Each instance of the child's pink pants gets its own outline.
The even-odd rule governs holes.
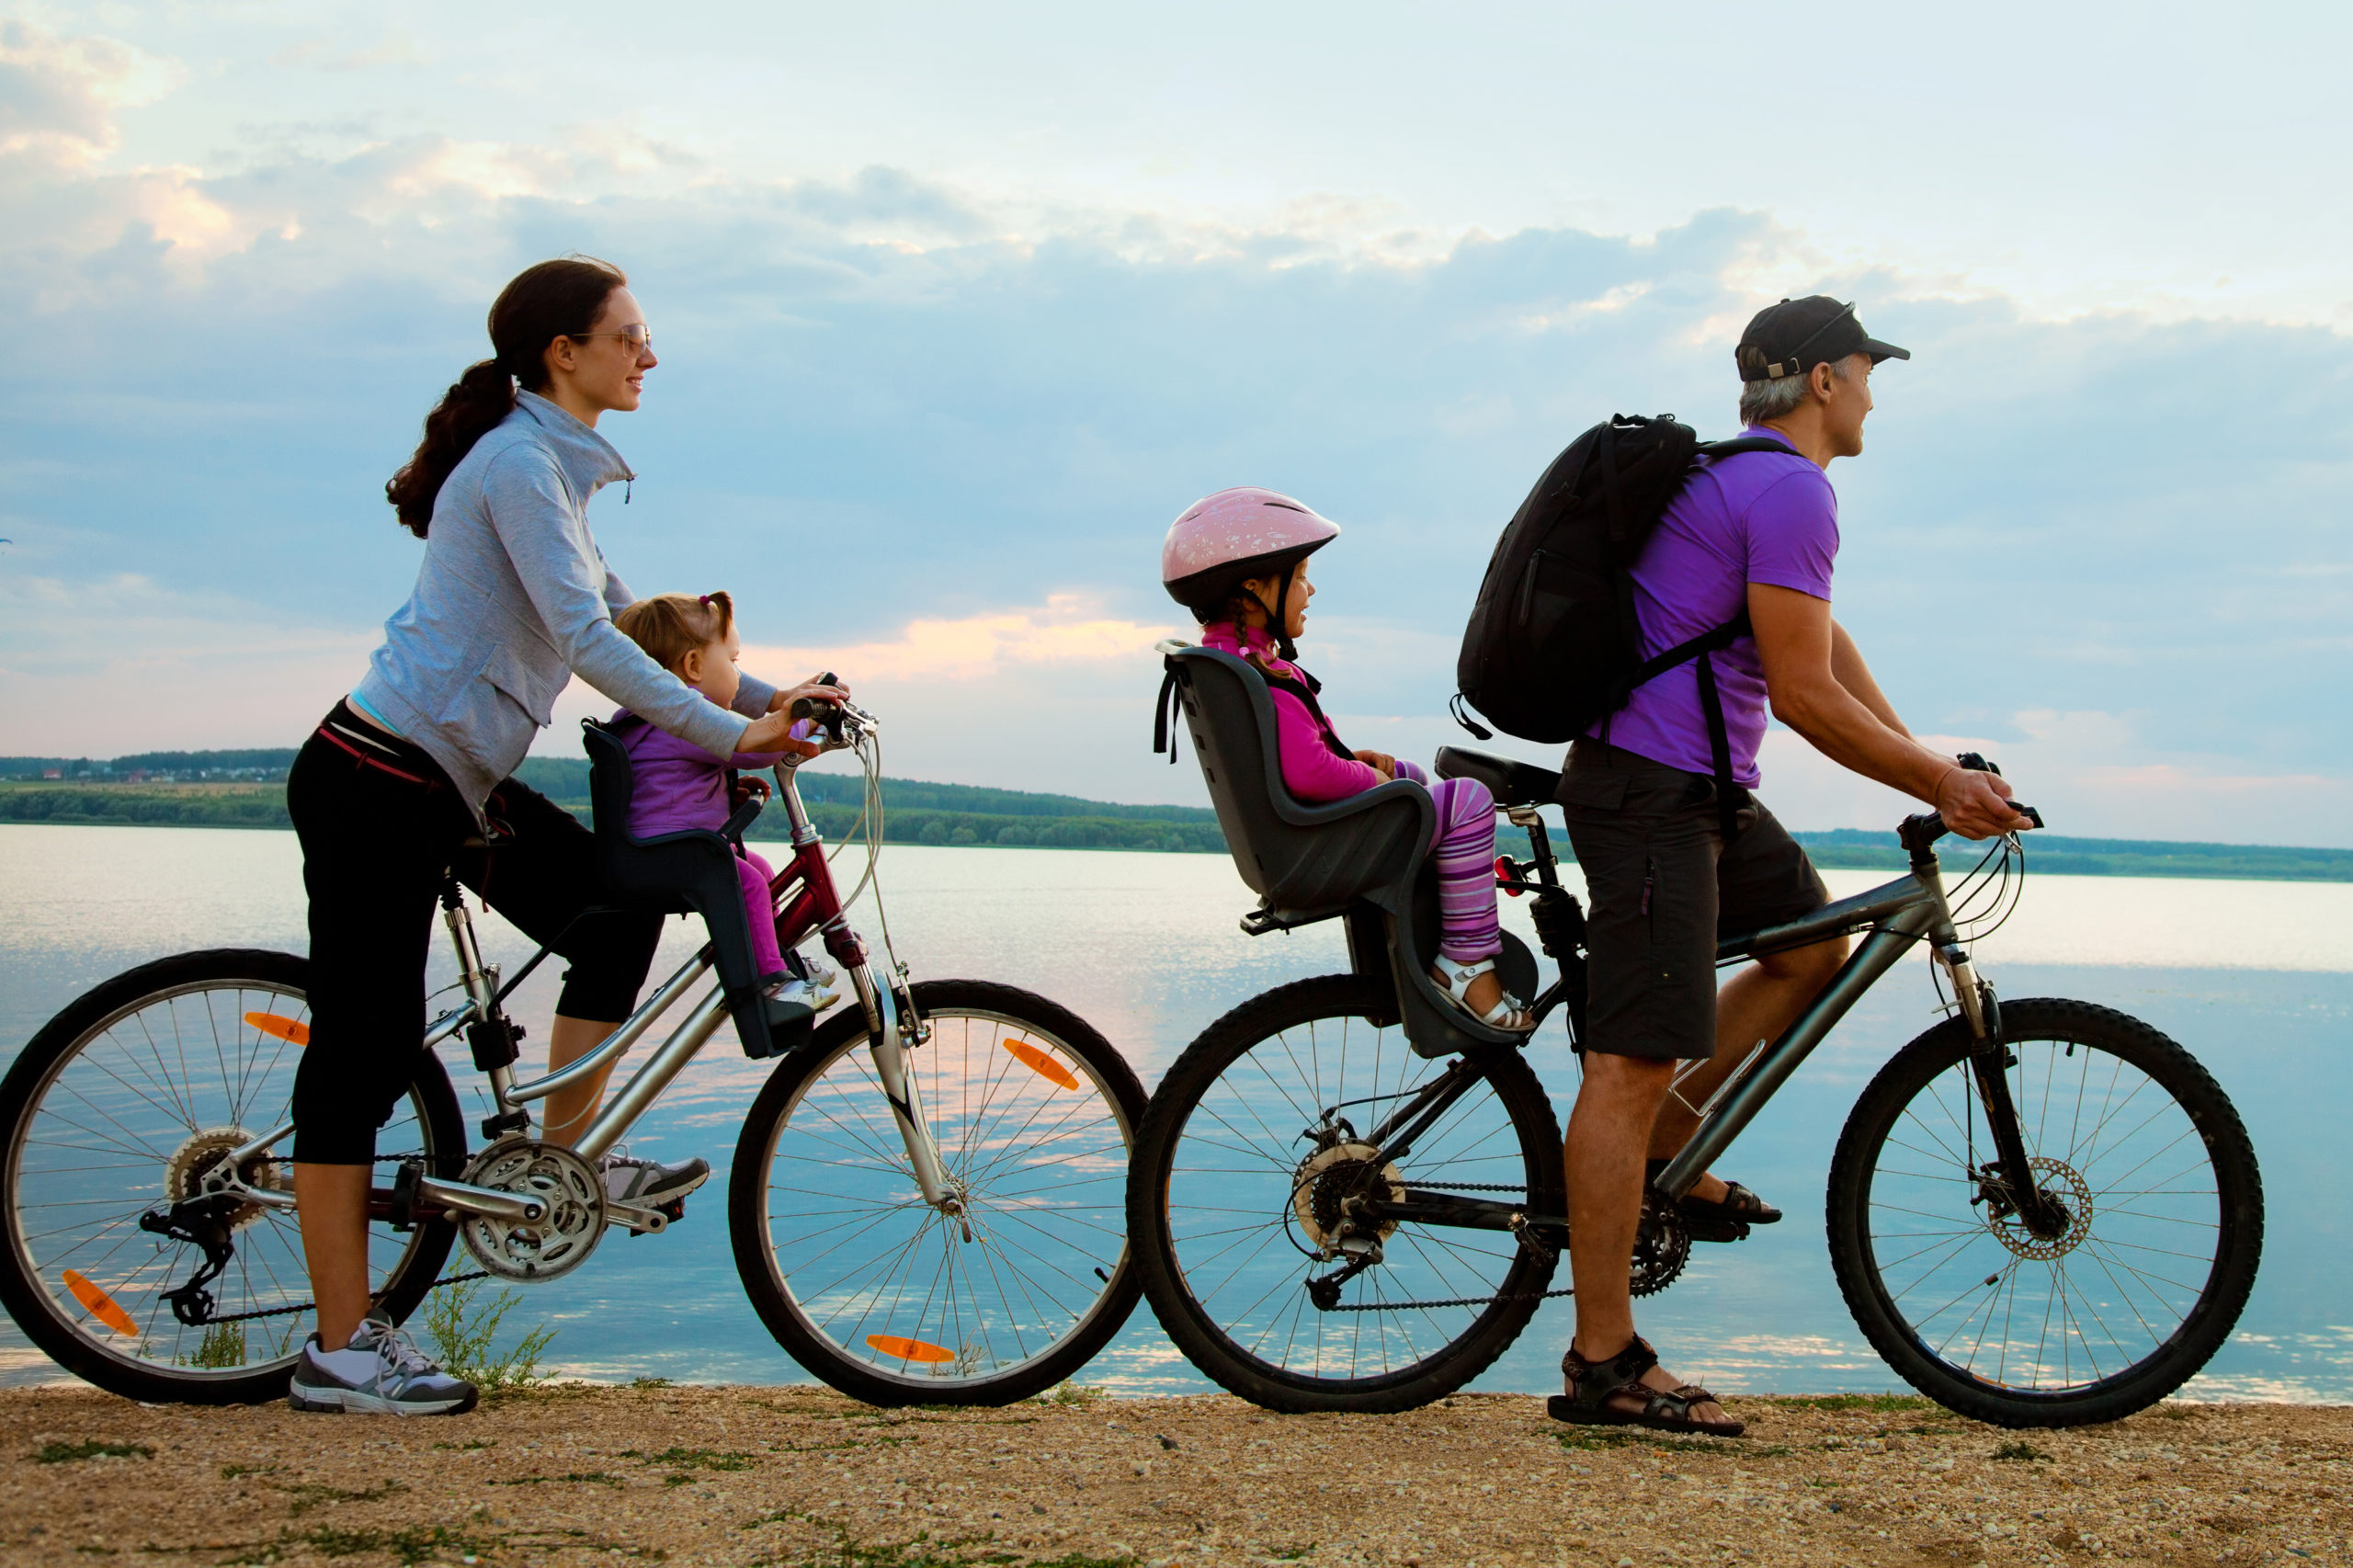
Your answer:
[[[1432,780],[1419,766],[1401,758],[1395,765],[1396,777],[1419,782],[1431,792],[1437,809],[1431,852],[1437,863],[1440,909],[1440,956],[1453,962],[1467,965],[1500,953],[1502,943],[1496,909],[1495,805],[1491,792],[1476,779],[1459,778]]]
[[[735,862],[748,919],[756,973],[763,978],[784,972],[785,968],[778,938],[775,903],[768,885],[774,871],[760,856],[745,848]]]

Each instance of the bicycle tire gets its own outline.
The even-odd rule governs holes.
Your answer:
[[[2059,1238],[2039,1238],[2003,1218],[1977,1182],[1950,1173],[1991,1151],[1949,1146],[1983,1134],[1938,1131],[1983,1111],[1961,1100],[1972,1041],[1964,1022],[1950,1018],[1910,1042],[1872,1079],[1843,1129],[1828,1178],[1828,1231],[1833,1267],[1855,1320],[1881,1356],[1917,1390],[1961,1415],[2007,1427],[2055,1427],[2118,1420],[2154,1403],[2197,1374],[2225,1340],[2247,1301],[2259,1265],[2264,1219],[2260,1175],[2251,1140],[2222,1087],[2187,1051],[2151,1026],[2104,1006],[2056,998],[2002,1003],[2002,1036],[2028,1150],[2048,1191],[2064,1195],[2075,1220]],[[2197,1233],[2211,1228],[2213,1252],[2201,1280],[2197,1276]],[[1979,1310],[1971,1289],[1983,1293],[1984,1324],[1963,1353],[1958,1344]],[[2030,1358],[2010,1342],[2032,1326],[2040,1338]],[[2057,1317],[2059,1374],[2051,1378],[2051,1319]],[[2117,1102],[2120,1108],[2084,1110],[2088,1094]],[[2139,1162],[2112,1167],[2096,1189],[2092,1176],[2109,1160]],[[2032,1292],[2044,1276],[2047,1302],[2037,1318]],[[1931,1307],[1955,1287],[1964,1306]],[[1949,1231],[1889,1229],[1926,1223],[1949,1222]],[[2053,1086],[2066,1129],[2052,1126]],[[1917,1173],[1889,1168],[1889,1159],[1927,1167]],[[2158,1182],[2156,1187],[2113,1188],[2115,1181]],[[2068,1259],[2081,1264],[2080,1283],[2071,1284]],[[2067,1074],[2080,1085],[2069,1105]]]
[[[0,1084],[0,1302],[34,1345],[74,1375],[119,1395],[152,1403],[229,1404],[259,1403],[284,1396],[308,1311],[262,1318],[291,1346],[263,1359],[224,1366],[227,1324],[162,1359],[142,1352],[165,1336],[179,1347],[194,1331],[176,1323],[157,1290],[110,1276],[96,1283],[107,1306],[139,1328],[137,1355],[122,1350],[123,1338],[62,1285],[63,1256],[36,1256],[37,1244],[49,1238],[26,1222],[28,1193],[87,1169],[55,1169],[29,1152],[48,1144],[34,1135],[51,1096],[87,1097],[79,1079],[66,1083],[77,1063],[102,1070],[97,1047],[118,1028],[188,999],[244,992],[301,1001],[307,996],[307,960],[292,954],[253,949],[212,949],[157,960],[104,982],[61,1011],[27,1044]],[[161,1204],[171,1160],[217,1132],[200,1112],[214,1106],[199,1062],[183,1084],[151,1083],[175,1101],[157,1120],[185,1123],[190,1134],[156,1167],[132,1123],[97,1140],[125,1155],[119,1189],[109,1198],[75,1198],[74,1207],[108,1202],[122,1211],[100,1234],[131,1225],[108,1256],[148,1239],[135,1229],[136,1213]],[[380,1231],[379,1243],[392,1260],[382,1272],[381,1306],[398,1323],[412,1312],[437,1278],[455,1236],[447,1221],[418,1225],[403,1239]],[[432,1052],[419,1052],[407,1100],[438,1175],[459,1175],[465,1151],[463,1120],[447,1071]],[[254,1301],[308,1295],[298,1239],[291,1241],[292,1288],[267,1263],[266,1246],[285,1246],[295,1229],[291,1211],[272,1210],[253,1221],[261,1237],[241,1233]],[[241,1047],[237,1060],[249,1074],[231,1097],[269,1116],[230,1119],[250,1134],[284,1120],[281,1085],[290,1085],[292,1064],[277,1050],[267,1069],[246,1061]],[[156,1256],[170,1259],[156,1284],[191,1271],[199,1251],[155,1237]],[[256,1256],[270,1274],[257,1284],[249,1276]],[[168,1079],[172,1069],[158,1051],[153,1072]],[[242,1358],[247,1332],[240,1323],[233,1340]],[[237,1306],[222,1276],[223,1307]],[[97,1184],[83,1179],[71,1190],[89,1194]],[[233,1000],[221,1017],[235,1017],[244,1008]]]
[[[1120,1223],[1126,1159],[1144,1108],[1144,1090],[1121,1055],[1092,1027],[1056,1003],[1008,985],[963,979],[916,983],[911,994],[934,1034],[907,1058],[951,1179],[966,1185],[975,1255],[944,1215],[922,1203],[889,1114],[853,1129],[833,1116],[882,1104],[864,1056],[867,1020],[852,1002],[773,1071],[745,1118],[730,1177],[730,1229],[740,1278],[764,1324],[797,1362],[837,1390],[872,1404],[1003,1405],[1040,1393],[1076,1373],[1121,1329],[1140,1295]],[[914,1255],[933,1238],[949,1300],[905,1311],[904,1292],[877,1280],[825,1279],[830,1252],[809,1251],[833,1232],[852,1228]],[[790,1161],[793,1182],[826,1181],[835,1210],[813,1211],[806,1200],[776,1201],[774,1165]],[[1034,1132],[1062,1153],[1006,1166],[1006,1157]],[[929,1356],[959,1326],[950,1361],[891,1355],[878,1340]],[[810,1139],[835,1151],[820,1169],[799,1150]],[[972,1312],[960,1316],[955,1286],[960,1267]],[[871,1317],[889,1288],[895,1315]],[[1092,1095],[1091,1102],[1062,1102],[1071,1091]],[[1099,1209],[1104,1224],[1075,1217]],[[1019,1043],[1031,1056],[995,1049]],[[1093,1169],[1114,1155],[1117,1170]]]
[[[1175,1232],[1176,1205],[1169,1196],[1189,1121],[1222,1077],[1261,1044],[1317,1024],[1366,1027],[1390,1005],[1381,985],[1361,976],[1333,974],[1287,984],[1244,1003],[1211,1025],[1186,1049],[1155,1090],[1131,1164],[1127,1222],[1145,1292],[1166,1332],[1195,1367],[1231,1392],[1270,1410],[1287,1413],[1324,1412],[1392,1413],[1420,1407],[1455,1391],[1489,1366],[1526,1328],[1554,1273],[1557,1257],[1508,1240],[1509,1263],[1498,1252],[1492,1260],[1502,1275],[1483,1310],[1414,1363],[1360,1377],[1319,1376],[1272,1360],[1238,1342],[1230,1313],[1197,1298]],[[1525,1203],[1530,1212],[1560,1214],[1566,1210],[1561,1135],[1549,1096],[1519,1051],[1498,1050],[1473,1062],[1506,1118],[1518,1150],[1495,1154],[1502,1176],[1517,1166]],[[1376,1088],[1386,1069],[1382,1048],[1374,1045],[1370,1073]],[[1343,1032],[1339,1070],[1345,1077],[1347,1046]],[[1410,1056],[1401,1034],[1392,1049]]]

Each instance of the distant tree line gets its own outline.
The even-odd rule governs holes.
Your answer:
[[[76,766],[98,769],[44,782],[41,770],[63,767],[60,758],[0,758],[0,823],[288,828],[282,782],[240,779],[236,769],[276,767],[280,778],[293,753],[282,750],[153,753]],[[936,845],[1087,847],[1222,854],[1226,846],[1213,812],[1204,808],[1116,804],[1062,795],[884,778],[885,842]],[[2057,874],[2353,882],[2353,850],[2073,837],[2037,832],[2024,837],[2029,870]],[[1820,868],[1900,871],[1907,861],[1890,831],[1841,830],[1794,833]],[[819,831],[837,843],[855,828],[865,781],[854,773],[803,771],[800,790]],[[584,820],[591,819],[585,759],[530,757],[517,775]],[[1949,872],[1974,866],[1984,847],[1948,839],[1938,851]],[[789,833],[781,812],[770,808],[752,827],[754,839],[780,840]],[[209,781],[175,784],[156,780],[159,773],[189,779],[200,772]],[[124,782],[133,771],[146,774],[146,783]],[[1566,859],[1569,846],[1556,835],[1554,847]]]
[[[0,821],[79,824],[289,827],[282,779],[292,752],[159,753],[91,765],[53,783],[40,777],[57,758],[0,758]],[[1223,853],[1225,845],[1212,812],[1202,808],[1122,805],[1066,796],[884,778],[884,842],[936,845],[1111,848],[1166,852]],[[855,829],[865,781],[857,775],[809,772],[800,776],[801,793],[819,831],[837,842]],[[586,822],[592,821],[585,759],[530,757],[517,768],[517,777]],[[217,781],[233,767],[276,765],[279,782],[174,784],[197,775],[192,759],[202,759]],[[771,809],[754,824],[752,838],[784,839],[790,833],[781,811]],[[124,782],[134,771],[146,775],[140,784]]]

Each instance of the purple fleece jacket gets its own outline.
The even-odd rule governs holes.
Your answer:
[[[726,768],[762,769],[775,766],[782,753],[738,753],[725,763],[699,745],[671,735],[625,710],[616,714],[613,722],[632,762],[633,784],[630,832],[639,837],[691,829],[715,831],[723,825],[733,810],[724,781]]]

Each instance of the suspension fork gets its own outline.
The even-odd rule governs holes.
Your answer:
[[[1956,1000],[1972,1040],[1969,1062],[1981,1109],[1984,1114],[2001,1173],[2000,1188],[2033,1233],[2045,1240],[2063,1233],[2070,1220],[2063,1208],[2041,1190],[2029,1165],[2021,1123],[2006,1071],[2012,1059],[2003,1035],[1999,1002],[1991,985],[1978,976],[1969,954],[1961,947],[1945,904],[1940,870],[1931,853],[1924,866],[1915,856],[1914,872],[1936,895],[1939,915],[1932,934],[1934,960],[1945,966],[1954,987]],[[1979,1170],[1971,1172],[1984,1196],[1993,1186]]]

